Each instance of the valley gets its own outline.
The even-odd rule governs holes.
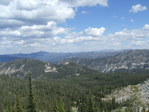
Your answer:
[[[91,108],[96,112],[139,112],[139,109],[148,109],[149,102],[148,98],[149,72],[149,50],[126,50],[122,51],[102,52],[81,53],[70,53],[63,55],[59,56],[61,58],[55,57],[56,61],[53,63],[49,61],[44,61],[40,59],[35,58],[40,56],[44,58],[43,54],[48,54],[44,52],[40,52],[32,54],[27,57],[22,54],[18,57],[16,59],[5,62],[1,61],[0,66],[0,102],[2,102],[0,105],[0,109],[4,112],[11,110],[10,112],[16,111],[16,97],[17,93],[20,96],[20,100],[22,107],[23,112],[27,112],[28,86],[28,76],[31,72],[32,77],[33,91],[38,112],[54,112],[55,102],[59,102],[60,98],[63,102],[63,107],[66,112],[87,112],[90,107],[90,104],[94,106]],[[50,55],[48,59],[52,59]],[[79,54],[78,58],[76,55]],[[31,55],[33,56],[31,59]],[[62,58],[63,56],[66,58]]]

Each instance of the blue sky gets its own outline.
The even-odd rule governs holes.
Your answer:
[[[0,44],[1,54],[20,53],[27,53],[40,51],[55,52],[68,52],[97,51],[107,49],[113,49],[117,50],[122,49],[149,49],[149,0],[83,0],[79,1],[73,0],[14,0],[1,0],[0,3]]]

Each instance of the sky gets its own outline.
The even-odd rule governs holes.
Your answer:
[[[149,0],[0,0],[0,54],[24,53],[28,53],[41,51],[54,52],[81,52],[96,51],[112,49],[116,50],[125,49],[149,49]]]

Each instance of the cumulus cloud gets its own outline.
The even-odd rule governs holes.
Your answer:
[[[90,35],[86,35],[84,31],[76,32],[71,32],[71,29],[57,26],[59,23],[63,23],[68,19],[73,19],[75,16],[78,7],[90,6],[102,5],[100,6],[107,7],[108,5],[108,0],[83,0],[79,1],[73,0],[1,0],[0,3],[0,29],[1,27],[0,34],[0,47],[3,49],[10,47],[13,49],[25,51],[21,49],[24,49],[29,47],[27,46],[34,47],[34,49],[40,49],[41,47],[45,49],[50,46],[65,43],[67,44],[72,43],[82,42],[96,40],[96,38],[91,36],[94,35],[98,35],[98,33],[94,34],[90,33]],[[59,35],[64,35],[60,39]],[[14,50],[10,50],[14,52],[16,52]],[[82,13],[86,13],[85,11]]]
[[[20,21],[21,26],[23,21],[24,24],[29,24],[27,23],[34,24],[44,24],[50,21],[54,21],[57,23],[66,21],[66,19],[70,19],[74,18],[76,10],[74,9],[81,6],[93,6],[97,5],[108,6],[108,0],[83,0],[79,1],[73,0],[1,0],[0,3],[0,20],[4,21],[6,26],[10,25],[11,21]],[[12,23],[13,25],[13,22]]]
[[[98,39],[98,38],[90,36],[80,36],[82,37],[70,38],[65,38],[61,39],[60,37],[54,37],[54,41],[57,43],[62,44],[71,44],[69,43],[73,44],[78,43],[83,43],[89,41],[97,41]]]
[[[142,6],[141,4],[136,4],[138,5],[133,5],[131,9],[128,11],[131,12],[136,13],[140,11],[144,11],[148,9],[147,8],[146,6]]]
[[[52,38],[52,36],[63,34],[66,34],[69,30],[68,28],[58,27],[57,28],[57,24],[55,22],[51,21],[52,22],[49,22],[45,25],[36,25],[28,26],[28,25],[17,28],[18,29],[8,28],[2,29],[0,32],[0,36],[10,37],[13,38],[20,38],[20,41],[23,37],[23,39],[36,38]]]
[[[149,30],[149,24],[147,24],[142,28],[148,30]]]
[[[11,31],[8,30],[10,29],[5,29],[6,31],[1,31],[0,34],[4,36],[4,37],[0,39],[0,47],[3,49],[14,48],[16,52],[22,51],[24,49],[29,49],[25,52],[31,52],[32,50],[36,51],[43,50],[52,51],[56,50],[58,52],[63,51],[65,52],[85,50],[90,50],[95,49],[93,50],[105,49],[112,48],[110,49],[131,48],[143,48],[148,46],[149,48],[148,42],[149,44],[148,36],[149,38],[149,25],[147,24],[142,27],[143,28],[131,30],[125,29],[121,31],[110,34],[106,36],[102,34],[104,31],[100,29],[106,29],[104,28],[88,28],[83,31],[79,32],[73,32],[71,33],[65,29],[67,33],[66,32],[63,38],[57,35],[54,35],[49,38],[42,38],[47,36],[46,32],[43,33],[41,37],[37,38],[37,36],[41,34],[38,32],[33,32],[36,31],[43,31],[46,29],[48,33],[52,32],[52,28],[58,29],[62,29],[61,27],[57,27],[55,23],[51,22],[52,23],[47,23],[47,25],[31,26],[25,26],[20,28],[19,33],[15,30]],[[20,38],[20,32],[22,37],[23,32],[27,32],[29,29],[32,33],[32,38],[29,38],[30,33],[25,35],[29,35],[26,38],[23,34],[24,37]],[[7,32],[10,36],[10,34],[14,36],[14,38],[9,37],[5,32]],[[63,29],[62,31],[60,30],[61,33],[63,33]],[[84,31],[88,31],[87,33]],[[99,31],[98,33],[95,31]],[[10,50],[13,51],[15,51],[14,50]],[[5,48],[3,47],[6,46]]]
[[[1,0],[0,3],[0,4],[7,5],[13,0]]]
[[[37,25],[29,26],[25,25],[27,26],[23,26],[19,29],[24,30],[37,30],[50,29],[54,29],[52,28],[56,27],[56,23],[53,21],[51,21],[46,24],[48,25]]]
[[[102,35],[106,29],[104,27],[98,28],[92,28],[90,27],[84,30],[84,31],[86,35],[95,36],[102,36]]]
[[[81,0],[79,1],[73,0],[19,0],[0,0],[0,29],[1,27],[0,34],[0,44],[1,52],[11,51],[14,52],[33,52],[41,50],[50,51],[65,51],[69,52],[71,51],[88,50],[96,50],[110,48],[123,48],[127,44],[129,49],[133,46],[137,46],[148,45],[149,41],[147,41],[149,36],[149,24],[144,25],[143,28],[132,30],[125,29],[121,31],[112,34],[106,35],[108,36],[103,35],[106,29],[105,27],[95,28],[89,27],[79,32],[76,32],[69,28],[58,26],[59,23],[62,23],[69,19],[75,18],[76,8],[86,6],[91,6],[100,5],[106,7],[108,6],[108,0]],[[139,5],[133,6],[130,12],[136,12],[140,11],[147,10],[147,7]],[[81,13],[87,13],[85,10]],[[133,18],[129,21],[133,22]]]
[[[0,19],[6,20],[11,19],[25,22],[30,23],[38,24],[41,23],[47,23],[48,21],[63,22],[67,19],[72,18],[74,18],[75,14],[75,10],[71,7],[70,8],[69,4],[64,3],[59,0],[24,0],[12,0],[7,2],[9,2],[8,6],[3,3],[5,2],[1,2],[0,7]],[[7,24],[7,21],[6,22]]]
[[[145,25],[144,26],[144,27],[140,29],[129,30],[125,29],[121,31],[117,32],[113,34],[111,34],[107,36],[108,40],[110,40],[110,42],[114,43],[118,42],[116,43],[120,43],[119,46],[119,47],[126,48],[134,48],[136,49],[149,47],[148,41],[149,33],[148,24],[147,24]]]
[[[71,6],[75,7],[82,6],[93,6],[97,5],[108,6],[108,0],[82,0],[78,1],[74,0],[61,0],[61,1],[71,4]]]

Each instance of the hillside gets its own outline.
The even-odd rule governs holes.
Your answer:
[[[124,108],[134,110],[134,102],[138,102],[135,105],[136,108],[141,107],[148,105],[148,86],[149,82],[144,80],[149,79],[149,74],[139,74],[139,72],[131,73],[132,66],[137,67],[144,66],[139,63],[146,62],[147,65],[148,55],[148,50],[132,50],[128,51],[125,51],[111,57],[91,59],[79,58],[74,58],[66,60],[58,64],[53,64],[48,62],[31,59],[19,59],[9,62],[4,63],[0,63],[0,92],[1,96],[0,98],[0,102],[3,102],[3,105],[0,105],[2,112],[6,112],[10,109],[16,109],[15,104],[16,92],[20,95],[20,99],[24,109],[26,112],[28,88],[27,80],[23,80],[28,78],[28,73],[31,71],[33,80],[33,90],[35,95],[37,106],[38,111],[52,112],[54,107],[55,101],[61,97],[64,101],[66,112],[72,111],[73,112],[87,112],[89,104],[89,97],[92,96],[92,100],[95,107],[95,112],[103,111],[112,112],[116,112],[115,110],[123,109]],[[105,71],[109,72],[113,71],[114,73],[102,73],[96,70],[91,69],[93,65],[97,65],[103,69],[107,70],[106,66],[107,67],[111,66],[111,71]],[[130,68],[124,69],[126,71],[130,73],[115,73],[116,70],[118,71],[121,65],[127,65],[127,63],[133,63],[138,63],[136,64],[131,64]],[[142,68],[142,70],[147,70],[147,68]],[[136,71],[140,69],[135,68]],[[117,68],[113,69],[116,65]]]
[[[92,59],[77,58],[73,58],[62,61],[61,63],[69,61],[72,62],[79,64],[84,65],[98,71],[107,73],[108,72],[123,72],[140,73],[148,73],[149,71],[149,50],[127,50],[129,51],[124,51],[117,54],[113,56],[109,57],[104,57],[100,58]]]
[[[45,78],[43,77],[53,78],[66,77],[82,75],[97,72],[97,71],[91,69],[84,66],[83,66],[76,64],[72,63],[68,63],[60,64],[61,65],[53,64],[48,62],[38,61],[40,60],[26,59],[20,59],[5,63],[0,63],[0,74],[3,75],[1,74],[9,75],[15,77],[23,78],[27,78],[28,73],[31,72],[34,79],[35,78]]]
[[[89,105],[89,91],[91,91],[92,95],[92,99],[94,106],[97,110],[94,112],[104,111],[111,112],[115,109],[122,108],[123,106],[128,107],[132,107],[132,106],[128,101],[124,101],[120,103],[115,102],[116,99],[111,99],[111,97],[114,98],[115,94],[111,96],[110,99],[106,100],[106,101],[101,99],[108,98],[107,95],[110,95],[115,89],[120,90],[129,85],[135,85],[142,82],[147,79],[149,75],[145,74],[114,74],[116,73],[110,74],[94,73],[92,74],[80,75],[76,77],[66,77],[54,79],[44,78],[36,79],[38,80],[33,80],[33,92],[35,97],[36,105],[37,108],[39,112],[53,112],[53,109],[55,105],[55,100],[57,100],[61,97],[63,99],[65,108],[67,112],[74,109],[74,108],[78,111],[71,111],[74,112],[87,112]],[[2,105],[0,105],[1,109],[2,112],[8,112],[9,108],[15,110],[16,106],[15,104],[16,102],[16,92],[20,97],[20,101],[22,105],[24,112],[26,112],[26,108],[28,100],[28,82],[29,81],[18,78],[14,78],[10,77],[7,75],[0,75],[0,89],[1,87],[0,94],[0,101]],[[143,92],[147,92],[147,87],[143,85],[142,90],[143,88]],[[133,99],[129,101],[133,102]],[[119,92],[115,93],[118,94]]]

